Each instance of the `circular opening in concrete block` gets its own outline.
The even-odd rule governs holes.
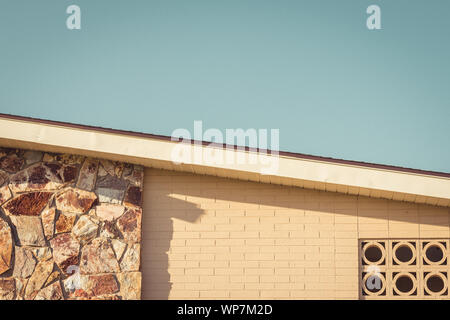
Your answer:
[[[374,245],[370,246],[366,249],[364,254],[367,260],[370,262],[376,263],[377,262],[382,258],[382,252],[380,248],[377,246]]]

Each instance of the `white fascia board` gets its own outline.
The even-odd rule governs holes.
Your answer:
[[[342,185],[346,186],[444,199],[450,200],[450,178],[354,165],[282,156],[274,156],[255,153],[242,150],[219,149],[202,145],[186,145],[185,148],[190,151],[192,155],[204,154],[209,150],[218,150],[223,153],[224,158],[240,156],[244,158],[244,163],[207,163],[202,159],[192,156],[190,160],[184,162],[191,171],[193,166],[203,166],[216,169],[217,172],[245,172],[253,176],[261,174],[268,165],[261,163],[261,159],[268,161],[278,161],[278,170],[269,175],[273,177],[303,180],[319,183]],[[172,151],[179,143],[166,140],[115,133],[69,127],[21,120],[0,118],[0,138],[27,143],[27,145],[36,145],[36,148],[47,146],[59,149],[63,152],[69,150],[82,154],[86,152],[99,154],[105,156],[129,158],[129,162],[133,162],[137,159],[151,165],[152,161],[172,163]],[[259,157],[257,163],[249,163],[249,157]],[[287,179],[274,179],[282,181]]]

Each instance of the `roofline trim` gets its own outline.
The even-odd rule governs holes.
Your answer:
[[[338,159],[327,157],[317,156],[291,152],[283,151],[277,151],[266,149],[258,149],[234,145],[213,143],[205,141],[194,140],[190,140],[191,144],[214,147],[238,150],[243,151],[271,154],[277,153],[278,155],[293,158],[297,158],[305,160],[310,160],[328,163],[348,165],[362,167],[408,173],[431,176],[450,178],[450,173],[441,172],[418,169],[408,168],[390,165],[370,163],[352,160]],[[22,121],[44,124],[70,128],[116,134],[130,136],[166,141],[177,142],[177,140],[173,140],[171,136],[160,135],[138,132],[94,126],[77,124],[66,122],[50,120],[0,113],[0,118]]]
[[[339,162],[323,161],[321,157],[312,159],[275,154],[257,153],[258,161],[253,161],[253,152],[248,148],[235,147],[223,149],[222,159],[238,159],[237,162],[206,162],[194,155],[208,155],[208,148],[215,148],[208,143],[188,143],[179,150],[179,143],[167,137],[158,140],[154,135],[140,134],[126,134],[117,130],[96,130],[87,126],[69,125],[64,126],[57,122],[30,121],[22,118],[0,117],[0,145],[4,147],[37,150],[48,152],[67,153],[139,164],[144,166],[177,171],[184,171],[196,174],[204,174],[241,180],[284,185],[349,194],[443,206],[450,206],[450,178],[423,174],[423,171],[407,172],[396,170],[390,170],[358,165],[353,162]],[[180,150],[186,150],[192,157],[182,159],[180,164],[173,157]],[[244,162],[238,160],[243,156]]]

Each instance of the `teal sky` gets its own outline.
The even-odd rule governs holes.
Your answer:
[[[0,0],[0,112],[105,127],[168,135],[176,128],[193,129],[193,120],[202,120],[204,128],[280,128],[280,149],[287,151],[446,172],[450,171],[450,0],[397,0],[393,1],[365,0],[271,0],[196,0],[126,1]],[[382,13],[382,30],[370,31],[366,28],[366,8],[372,4],[380,5]],[[80,5],[82,13],[81,30],[70,31],[66,27],[66,8],[71,4]]]

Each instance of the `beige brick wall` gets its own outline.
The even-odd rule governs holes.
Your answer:
[[[358,238],[391,238],[450,237],[449,220],[449,209],[409,203],[352,196],[334,193],[279,186],[152,169],[147,169],[145,173],[144,192],[143,237],[142,260],[143,287],[142,298],[147,299],[325,299],[359,299]]]

